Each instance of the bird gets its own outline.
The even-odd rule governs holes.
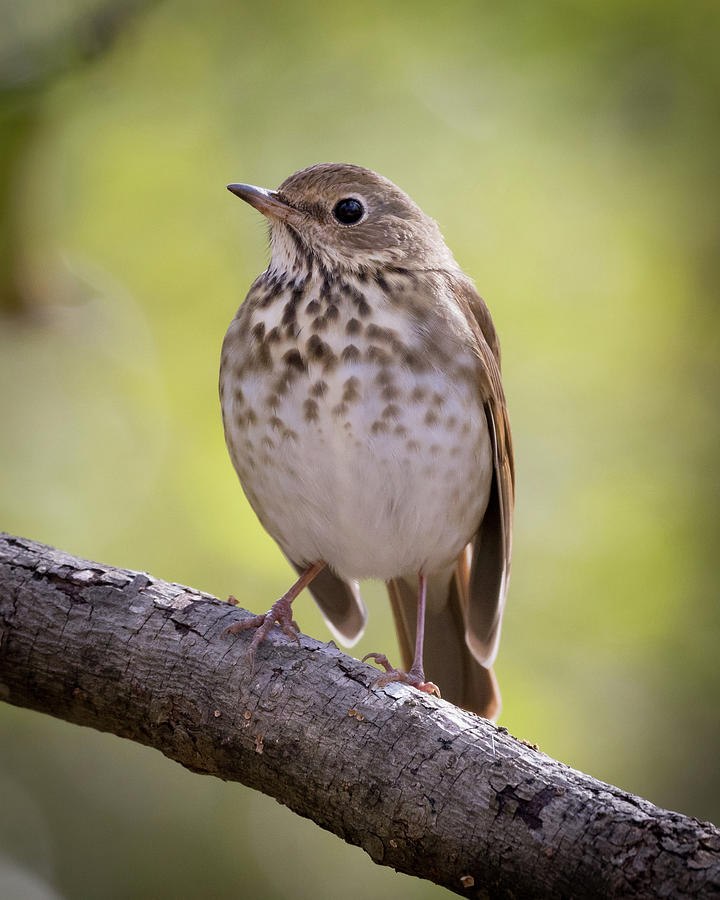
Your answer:
[[[255,280],[226,333],[221,352],[219,392],[227,449],[245,494],[258,519],[297,572],[299,580],[263,614],[246,618],[225,630],[233,634],[256,628],[249,652],[253,664],[258,646],[275,626],[300,643],[291,603],[308,586],[334,638],[351,647],[363,634],[368,614],[357,583],[364,578],[386,582],[403,665],[396,669],[382,652],[365,655],[383,669],[375,684],[405,683],[490,719],[498,717],[502,701],[492,666],[497,654],[510,574],[515,478],[511,431],[502,383],[499,340],[487,306],[448,248],[436,222],[393,182],[371,170],[352,164],[320,163],[294,173],[276,191],[236,182],[227,189],[264,215],[269,225],[270,263]]]

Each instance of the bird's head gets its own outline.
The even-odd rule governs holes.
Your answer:
[[[414,269],[454,269],[456,264],[434,220],[427,216],[411,198],[385,177],[362,167],[346,164],[325,163],[312,166],[290,176],[275,191],[244,184],[229,184],[228,189],[264,214],[270,224],[271,268],[286,271],[305,269],[315,263],[329,270],[341,269],[352,272],[386,266]]]

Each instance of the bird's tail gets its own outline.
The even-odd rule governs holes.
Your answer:
[[[424,652],[425,678],[437,684],[444,699],[494,721],[501,711],[501,698],[493,670],[484,668],[473,656],[465,639],[469,584],[469,561],[467,553],[463,553],[453,571],[437,573],[428,578]],[[404,667],[407,671],[412,664],[415,644],[417,601],[417,579],[396,578],[388,581],[387,585]]]

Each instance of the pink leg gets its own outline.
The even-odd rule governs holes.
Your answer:
[[[251,643],[248,653],[251,671],[254,667],[255,656],[257,648],[277,622],[288,637],[294,640],[300,645],[297,623],[292,619],[292,602],[326,565],[324,561],[319,561],[306,568],[299,578],[287,592],[275,602],[267,613],[243,620],[227,628],[223,634],[236,634],[242,631],[257,627],[257,631]]]
[[[392,682],[400,682],[408,684],[423,692],[440,695],[440,691],[434,683],[425,681],[423,662],[424,633],[427,581],[426,576],[421,572],[418,577],[418,601],[415,654],[412,666],[408,672],[393,668],[384,654],[370,653],[363,657],[363,662],[371,658],[385,669],[385,674],[380,676],[375,683],[375,686],[382,687]]]

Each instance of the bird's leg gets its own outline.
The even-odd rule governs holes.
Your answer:
[[[298,624],[292,619],[292,602],[298,595],[316,576],[326,565],[324,561],[318,561],[307,567],[290,589],[275,602],[266,614],[257,615],[243,620],[230,626],[225,630],[224,634],[234,634],[253,628],[258,629],[251,643],[248,654],[251,670],[253,669],[256,650],[277,622],[280,626],[285,635],[300,644]]]
[[[408,672],[393,668],[384,654],[374,653],[366,654],[363,658],[363,662],[371,658],[385,669],[385,673],[376,680],[375,686],[382,687],[393,682],[400,682],[408,684],[423,692],[434,694],[440,697],[440,692],[437,686],[431,682],[425,682],[423,659],[424,631],[427,587],[427,578],[421,571],[418,577],[418,599],[415,653],[413,663]]]

